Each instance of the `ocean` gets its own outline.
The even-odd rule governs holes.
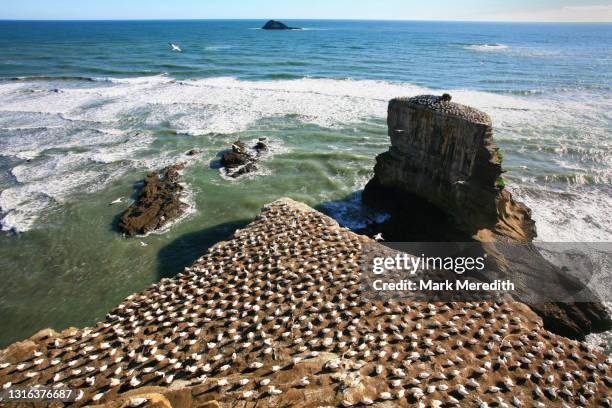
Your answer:
[[[481,108],[493,117],[496,141],[503,151],[506,184],[515,197],[532,208],[541,241],[612,241],[612,137],[612,24],[569,24],[363,21],[288,21],[305,30],[273,32],[258,29],[265,21],[215,21],[27,22],[0,21],[0,223],[4,233],[0,233],[0,348],[48,326],[58,329],[92,324],[128,295],[177,272],[201,255],[207,248],[256,216],[261,206],[285,195],[319,208],[350,228],[359,228],[378,216],[359,207],[359,192],[372,175],[375,156],[388,148],[386,109],[389,98],[448,92],[456,102]],[[181,161],[189,162],[183,176],[191,211],[162,232],[126,240],[113,229],[113,223],[134,196],[134,185],[150,170]],[[235,180],[223,176],[216,164],[219,153],[238,139],[249,142],[268,136],[271,148],[257,174]],[[189,158],[184,153],[195,147],[203,154]],[[178,43],[184,52],[172,52],[168,42]],[[108,205],[118,197],[125,197],[122,204]]]

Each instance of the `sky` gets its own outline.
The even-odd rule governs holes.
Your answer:
[[[114,19],[322,19],[385,19],[408,20],[465,20],[488,21],[595,21],[612,22],[612,0],[445,0],[235,0],[37,0],[8,0],[0,8],[0,19],[49,19],[53,20]]]

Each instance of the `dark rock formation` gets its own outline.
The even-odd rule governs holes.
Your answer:
[[[180,194],[183,188],[179,183],[180,171],[185,167],[183,163],[169,166],[158,172],[151,172],[145,177],[143,186],[139,193],[138,199],[121,215],[118,225],[119,230],[129,236],[145,234],[160,228],[170,221],[177,218],[184,213],[186,206],[180,199]]]
[[[268,145],[266,144],[267,140],[267,138],[266,137],[262,137],[260,138],[259,138],[257,143],[255,144],[254,149],[258,152],[267,151],[268,149]]]
[[[480,241],[489,254],[496,260],[500,275],[488,278],[498,278],[511,274],[518,278],[519,291],[530,286],[529,276],[537,269],[539,280],[565,285],[568,293],[574,291],[576,285],[584,286],[577,277],[573,277],[544,259],[531,243],[536,234],[535,223],[527,206],[514,200],[511,194],[504,189],[500,151],[494,143],[491,120],[488,115],[473,108],[450,102],[451,96],[446,94],[441,97],[428,95],[390,100],[388,111],[388,123],[391,148],[377,157],[374,177],[367,185],[363,193],[363,201],[370,206],[384,209],[393,213],[391,219],[379,229],[387,239],[398,241]],[[585,288],[587,298],[594,302],[578,303],[569,298],[567,303],[545,302],[531,305],[542,317],[548,329],[573,338],[582,338],[590,332],[607,330],[612,327],[612,321],[594,293]],[[526,245],[506,245],[507,242],[520,242]]]
[[[221,162],[222,166],[229,168],[233,168],[241,166],[246,164],[250,160],[250,156],[246,154],[230,151],[232,152],[227,152],[222,155]]]
[[[270,20],[262,27],[262,29],[267,30],[298,30],[302,28],[290,27],[280,21]]]
[[[186,153],[189,156],[194,156],[198,155],[202,153],[202,150],[197,148],[194,148],[190,150]]]
[[[238,167],[244,165],[251,160],[251,158],[247,151],[247,147],[240,141],[236,141],[232,146],[232,150],[223,154],[221,160],[221,165],[227,168],[233,168]]]
[[[226,173],[229,177],[236,178],[257,171],[258,169],[257,163],[261,157],[268,149],[268,145],[266,144],[267,138],[263,137],[258,139],[258,142],[251,148],[239,140],[233,143],[231,151],[222,154],[221,161],[221,165],[225,167]]]
[[[237,178],[246,174],[252,173],[258,170],[258,169],[257,165],[253,162],[249,162],[242,166],[240,167],[235,171],[229,174],[229,176],[233,178]]]

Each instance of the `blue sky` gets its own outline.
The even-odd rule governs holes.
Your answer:
[[[375,19],[442,20],[580,21],[603,21],[612,22],[612,0],[513,0],[509,1],[491,0],[287,0],[80,0],[14,0],[5,2],[0,9],[0,19],[222,19],[226,18],[243,19]]]

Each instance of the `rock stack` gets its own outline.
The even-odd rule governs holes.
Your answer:
[[[536,234],[535,222],[531,219],[531,210],[523,204],[514,200],[510,192],[506,190],[502,175],[502,155],[493,141],[493,131],[490,117],[477,109],[451,102],[451,96],[445,93],[442,97],[427,95],[390,100],[388,108],[388,131],[391,141],[391,148],[377,157],[374,176],[363,191],[363,200],[369,205],[390,210],[393,216],[388,222],[394,241],[480,241],[489,255],[498,261],[497,279],[513,275],[524,292],[547,291],[547,285],[533,289],[533,280],[528,277],[535,274],[540,282],[564,285],[568,288],[584,287],[583,298],[579,302],[569,298],[561,299],[564,303],[542,301],[529,305],[543,317],[547,328],[565,336],[582,339],[589,333],[611,330],[612,322],[608,312],[594,293],[585,287],[586,277],[570,275],[543,258],[531,243]],[[414,230],[425,230],[428,235],[414,234]]]
[[[511,194],[503,188],[501,156],[492,138],[493,133],[491,120],[487,114],[476,109],[451,102],[451,96],[447,94],[442,97],[427,95],[410,98],[398,98],[390,101],[388,109],[388,127],[391,144],[390,150],[377,157],[374,178],[367,184],[363,198],[374,204],[383,197],[399,198],[401,205],[415,206],[414,200],[425,200],[452,217],[461,230],[470,235],[488,236],[490,232],[519,240],[530,241],[536,236],[535,224],[531,217],[531,211],[524,205],[513,200]]]
[[[219,243],[182,273],[127,298],[94,327],[56,332],[47,330],[26,341],[12,345],[0,353],[0,387],[4,389],[34,385],[82,389],[83,395],[74,405],[193,407],[364,406],[392,407],[581,406],[607,406],[611,404],[612,371],[605,356],[578,341],[556,336],[543,328],[541,319],[522,303],[453,302],[432,304],[425,302],[394,302],[368,300],[362,294],[360,261],[367,245],[379,245],[370,239],[348,231],[323,214],[285,198],[268,205],[253,223],[235,232],[233,240]]]

